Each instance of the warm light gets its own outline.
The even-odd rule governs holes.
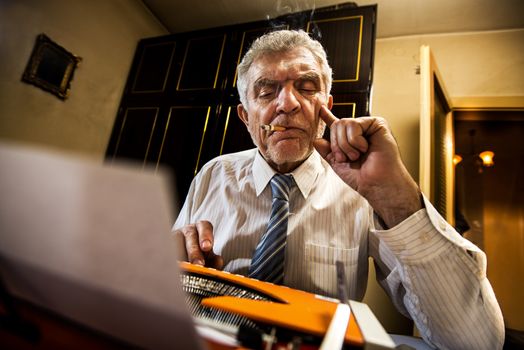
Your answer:
[[[455,166],[462,161],[462,157],[459,155],[457,154],[453,156],[453,165],[455,165]]]
[[[481,153],[480,152],[479,156],[482,160],[483,164],[483,166],[490,167],[494,165],[493,156],[494,158],[494,153],[491,151],[485,151]]]

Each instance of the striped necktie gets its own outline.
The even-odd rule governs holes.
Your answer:
[[[256,248],[249,271],[249,277],[278,284],[283,284],[284,272],[285,250],[289,211],[289,192],[294,183],[292,175],[275,174],[271,180],[272,198],[273,196],[271,213],[267,229]]]

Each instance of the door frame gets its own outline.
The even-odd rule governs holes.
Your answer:
[[[454,152],[453,125],[453,106],[434,58],[429,46],[424,45],[420,47],[420,132],[419,145],[420,149],[419,164],[419,185],[421,190],[434,205],[441,214],[450,224],[454,225],[454,170],[452,160]]]

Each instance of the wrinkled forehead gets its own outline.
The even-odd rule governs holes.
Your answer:
[[[296,79],[305,74],[316,73],[321,78],[321,67],[311,52],[304,48],[298,48],[284,52],[267,53],[257,57],[253,62],[248,72],[248,81],[249,87],[252,87],[257,80],[266,79],[277,81],[283,81]]]

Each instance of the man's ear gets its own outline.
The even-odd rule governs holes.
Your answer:
[[[249,126],[248,117],[248,113],[247,111],[242,104],[238,104],[237,107],[237,113],[239,118],[243,121],[247,128]]]

